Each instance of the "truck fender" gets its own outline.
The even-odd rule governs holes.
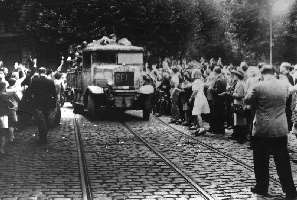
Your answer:
[[[88,86],[86,91],[85,94],[92,94],[97,95],[104,94],[104,92],[103,88],[102,88],[98,86]]]

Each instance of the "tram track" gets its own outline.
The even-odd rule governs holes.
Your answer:
[[[221,150],[209,145],[195,137],[173,127],[161,119],[153,117],[153,121],[149,123],[125,120],[112,121],[113,125],[108,125],[108,121],[98,123],[90,122],[86,123],[85,119],[79,120],[76,115],[74,122],[75,136],[77,144],[81,179],[81,186],[83,193],[83,200],[94,200],[98,194],[97,188],[105,189],[106,185],[102,185],[96,180],[101,180],[101,173],[93,170],[102,168],[96,168],[97,164],[94,164],[92,160],[88,159],[97,154],[97,159],[104,161],[102,166],[109,166],[103,164],[112,163],[117,163],[119,160],[114,160],[108,161],[106,156],[111,155],[127,155],[121,153],[117,154],[111,153],[106,154],[107,150],[103,146],[110,146],[111,150],[131,148],[131,145],[143,146],[149,154],[154,154],[162,163],[173,171],[182,179],[184,184],[186,184],[191,188],[203,199],[207,200],[231,198],[228,187],[223,186],[227,183],[224,177],[233,176],[234,172],[226,175],[222,174],[217,177],[219,181],[224,181],[218,187],[219,192],[214,192],[211,185],[207,185],[214,175],[204,176],[208,173],[215,172],[213,168],[205,171],[195,171],[192,167],[196,166],[200,168],[201,163],[203,168],[212,163],[228,162],[223,160],[228,160],[234,163],[227,167],[229,171],[233,169],[239,170],[233,166],[239,165],[242,169],[240,174],[245,170],[251,171],[247,175],[238,179],[240,180],[245,177],[250,177],[246,181],[250,187],[251,176],[253,171],[252,167],[240,160],[229,155]],[[204,147],[201,151],[203,155],[206,155],[205,159],[208,164],[202,164],[202,159],[200,163],[195,161],[200,158],[205,158],[201,155],[194,159],[191,165],[186,163],[182,164],[183,160],[177,161],[181,158],[186,155],[186,152],[179,154],[188,145],[184,143],[183,147],[176,143],[181,137],[195,141],[192,145]],[[154,131],[164,130],[165,135],[158,139],[158,134],[150,132],[154,130],[146,130],[146,126],[150,127],[155,126],[159,127]],[[99,140],[91,146],[87,145],[86,140],[90,141],[87,134],[96,135]],[[90,132],[83,129],[82,134],[80,131],[79,123],[83,124],[84,128],[93,127]],[[116,126],[112,128],[114,135],[110,137],[106,126]],[[276,185],[281,185],[278,181],[271,177],[270,180]],[[122,167],[129,166],[136,169],[141,166],[135,166],[131,163]],[[171,135],[168,141],[164,143],[163,142],[167,134]],[[147,162],[145,157],[140,157],[136,159]],[[116,174],[114,174],[112,179],[122,180],[117,178]],[[242,183],[239,185],[233,185],[237,188],[242,187]],[[224,171],[225,168],[220,167],[218,171]],[[128,197],[126,192],[121,191],[124,196]],[[246,195],[242,189],[240,195]],[[96,127],[101,127],[98,133]],[[174,155],[178,155],[177,160],[175,159]],[[110,190],[115,193],[119,190]],[[106,168],[102,170],[115,170]],[[108,142],[105,141],[106,135],[108,139]],[[96,150],[90,150],[96,146]],[[130,156],[126,159],[131,160]],[[237,178],[233,181],[238,182]],[[171,148],[177,145],[175,149]],[[190,149],[196,149],[190,146]],[[216,158],[220,160],[215,162]],[[116,166],[122,166],[120,163]],[[89,172],[87,165],[90,167]],[[188,157],[192,157],[191,153]],[[206,176],[206,180],[202,179]],[[104,151],[101,153],[100,149]],[[92,192],[92,185],[94,189]],[[207,155],[209,153],[213,155]],[[198,172],[200,174],[194,174]],[[144,177],[148,177],[146,174]],[[275,189],[273,189],[275,194]]]
[[[82,199],[85,200],[93,200],[93,195],[91,185],[88,174],[88,170],[86,162],[85,153],[82,140],[80,129],[77,116],[76,114],[73,120],[75,136],[75,141],[76,139],[78,157],[80,173],[80,177],[82,192]]]
[[[234,162],[250,171],[254,171],[253,167],[250,166],[240,160],[235,158],[224,152],[203,142],[198,138],[183,132],[172,126],[168,124],[158,117],[153,116],[153,118],[160,122],[161,123],[165,126],[195,141],[200,145],[220,155],[233,162]],[[270,177],[270,181],[278,185],[280,185],[280,182],[274,178],[272,177]]]
[[[215,198],[221,199],[222,198],[239,199],[248,194],[244,199],[251,198],[255,198],[249,190],[250,187],[254,186],[253,167],[252,168],[249,162],[248,164],[240,158],[234,157],[226,152],[224,152],[225,148],[219,149],[211,145],[206,143],[200,139],[169,125],[169,124],[156,117],[152,116],[152,120],[147,123],[139,123],[137,119],[130,121],[126,121],[132,130],[137,132],[155,148],[157,149],[172,162],[177,166],[183,170],[183,172],[191,178],[205,190]],[[271,194],[277,199],[283,197],[283,194],[281,190],[280,183],[276,178],[271,176],[270,179],[271,184],[270,189]],[[230,194],[230,187],[234,188],[238,191],[238,195],[232,191]],[[230,182],[227,181],[230,177]]]
[[[124,122],[122,122],[122,125],[132,134],[139,139],[142,143],[159,157],[168,165],[172,168],[186,180],[203,198],[203,199],[208,200],[214,200],[214,198],[210,195],[195,182],[195,180],[194,180],[186,174],[177,166],[167,158],[158,150],[155,148],[135,131],[134,131]]]
[[[135,137],[136,141],[138,140],[140,144],[144,146],[162,162],[169,168],[173,171],[177,173],[180,178],[184,179],[184,183],[189,185],[200,197],[199,199],[209,200],[213,200],[215,199],[204,190],[190,177],[184,173],[184,172],[168,159],[159,151],[150,144],[136,132],[131,129],[125,122],[119,122],[119,124],[131,134]],[[86,159],[88,151],[84,149],[84,142],[83,140],[84,136],[82,136],[77,116],[75,116],[74,121],[74,129],[77,146],[77,150],[79,162],[81,184],[83,200],[90,200],[97,199],[93,193],[96,193],[92,189],[92,180],[90,180],[88,168],[88,160]],[[117,144],[112,144],[110,145],[114,146]],[[122,145],[128,145],[123,143]]]

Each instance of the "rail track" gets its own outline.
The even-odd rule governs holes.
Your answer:
[[[215,199],[215,197],[208,189],[201,185],[199,181],[197,182],[194,177],[182,168],[175,161],[171,160],[173,158],[167,156],[163,150],[158,147],[158,143],[151,140],[144,135],[136,128],[131,124],[129,124],[129,121],[119,120],[117,123],[124,129],[132,135],[133,135],[136,140],[137,141],[160,159],[165,164],[179,175],[186,182],[184,182],[192,187],[202,199],[209,200]],[[77,114],[74,119],[74,124],[75,136],[78,149],[77,151],[79,159],[80,171],[80,175],[81,185],[83,196],[83,200],[92,200],[94,199],[93,195],[92,186],[88,172],[86,157],[84,149],[82,136],[80,132],[80,128]],[[158,117],[152,116],[156,124],[160,123],[176,134],[174,137],[179,137],[178,134],[185,138],[195,141],[195,143],[207,149],[217,155],[224,158],[229,161],[234,163],[234,165],[238,165],[247,170],[253,172],[253,167],[234,157],[233,156],[202,141],[198,138],[182,131],[170,125]],[[275,177],[270,177],[270,181],[276,185],[280,185],[280,183]],[[141,127],[141,123],[138,125]]]
[[[183,132],[168,124],[158,117],[153,116],[153,118],[160,122],[161,123],[165,126],[168,127],[176,132],[177,132],[197,142],[199,145],[203,146],[208,149],[220,155],[233,162],[234,162],[250,171],[254,171],[253,167],[250,166],[241,161],[218,149],[213,147],[212,146],[205,143],[200,140],[196,137]],[[280,183],[279,181],[272,177],[270,177],[270,181],[274,182],[276,184],[280,185]]]
[[[82,194],[83,200],[93,200],[93,194],[92,190],[91,185],[88,174],[88,170],[87,166],[86,161],[82,139],[79,125],[77,116],[76,114],[73,120],[75,136],[77,147],[78,159],[79,161],[80,177],[82,192]]]
[[[147,147],[159,157],[168,165],[172,168],[179,174],[200,194],[203,199],[208,200],[214,200],[214,198],[210,195],[203,189],[190,177],[186,174],[178,167],[163,155],[160,151],[155,148],[135,131],[132,130],[126,123],[122,122],[123,126],[132,134],[136,137]]]
[[[168,159],[159,151],[155,148],[135,131],[132,130],[125,122],[121,122],[121,125],[130,133],[136,138],[145,146],[158,157],[168,166],[181,176],[185,181],[185,183],[187,183],[193,187],[193,188],[197,193],[197,194],[201,196],[201,199],[208,200],[214,200],[214,198],[210,195],[203,189],[190,177],[186,174],[178,167]],[[77,150],[80,168],[80,176],[82,192],[83,196],[83,200],[93,200],[94,198],[91,184],[90,179],[88,174],[88,170],[86,158],[83,143],[77,116],[74,119],[74,125],[75,135],[77,146]]]

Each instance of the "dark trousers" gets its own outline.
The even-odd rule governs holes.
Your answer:
[[[206,117],[207,119],[206,121],[208,122],[211,130],[213,130],[214,126],[213,115],[214,111],[213,107],[214,108],[213,102],[212,100],[208,100],[209,107],[210,109],[210,113],[206,115],[208,116]]]
[[[240,142],[245,142],[247,138],[246,139],[247,133],[247,127],[246,125],[243,125],[239,126],[234,126],[232,137]]]
[[[47,141],[47,136],[49,128],[49,114],[50,112],[46,110],[36,109],[35,108],[34,115],[35,122],[38,128],[39,140],[39,142],[44,143]]]
[[[186,100],[186,95],[184,91],[182,91],[181,93],[180,91],[178,103],[178,107],[180,111],[179,118],[180,119],[184,120],[185,116],[185,111],[184,113],[183,106],[185,102],[186,104],[187,98]]]
[[[213,132],[216,134],[225,134],[225,128],[224,124],[225,120],[225,106],[224,101],[222,102],[214,102],[213,109],[213,127]]]
[[[248,134],[251,139],[252,136],[253,122],[255,115],[255,111],[250,109],[251,110],[247,110],[246,112],[247,122],[247,128]]]
[[[267,138],[253,137],[253,151],[254,167],[254,171],[256,179],[256,189],[259,191],[267,192],[269,184],[269,155],[273,155],[277,171],[283,191],[288,195],[296,194],[296,188],[295,188],[292,176],[290,161],[287,146],[287,137],[271,138]]]
[[[292,129],[293,124],[292,119],[292,111],[290,107],[286,107],[286,115],[288,126],[288,131],[290,132]]]
[[[232,108],[232,104],[233,98],[231,97],[227,97],[226,100],[226,106],[225,104],[226,110],[226,118],[227,126],[229,127],[233,127],[234,125],[233,113]]]

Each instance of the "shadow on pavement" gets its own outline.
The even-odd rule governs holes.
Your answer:
[[[124,112],[126,111],[112,110],[106,110],[104,111],[98,111],[95,117],[92,118],[87,115],[87,113],[82,113],[82,115],[90,121],[92,122],[107,121],[111,121],[113,122],[118,121],[122,122],[129,121],[143,121],[142,117],[137,116],[129,113]]]

